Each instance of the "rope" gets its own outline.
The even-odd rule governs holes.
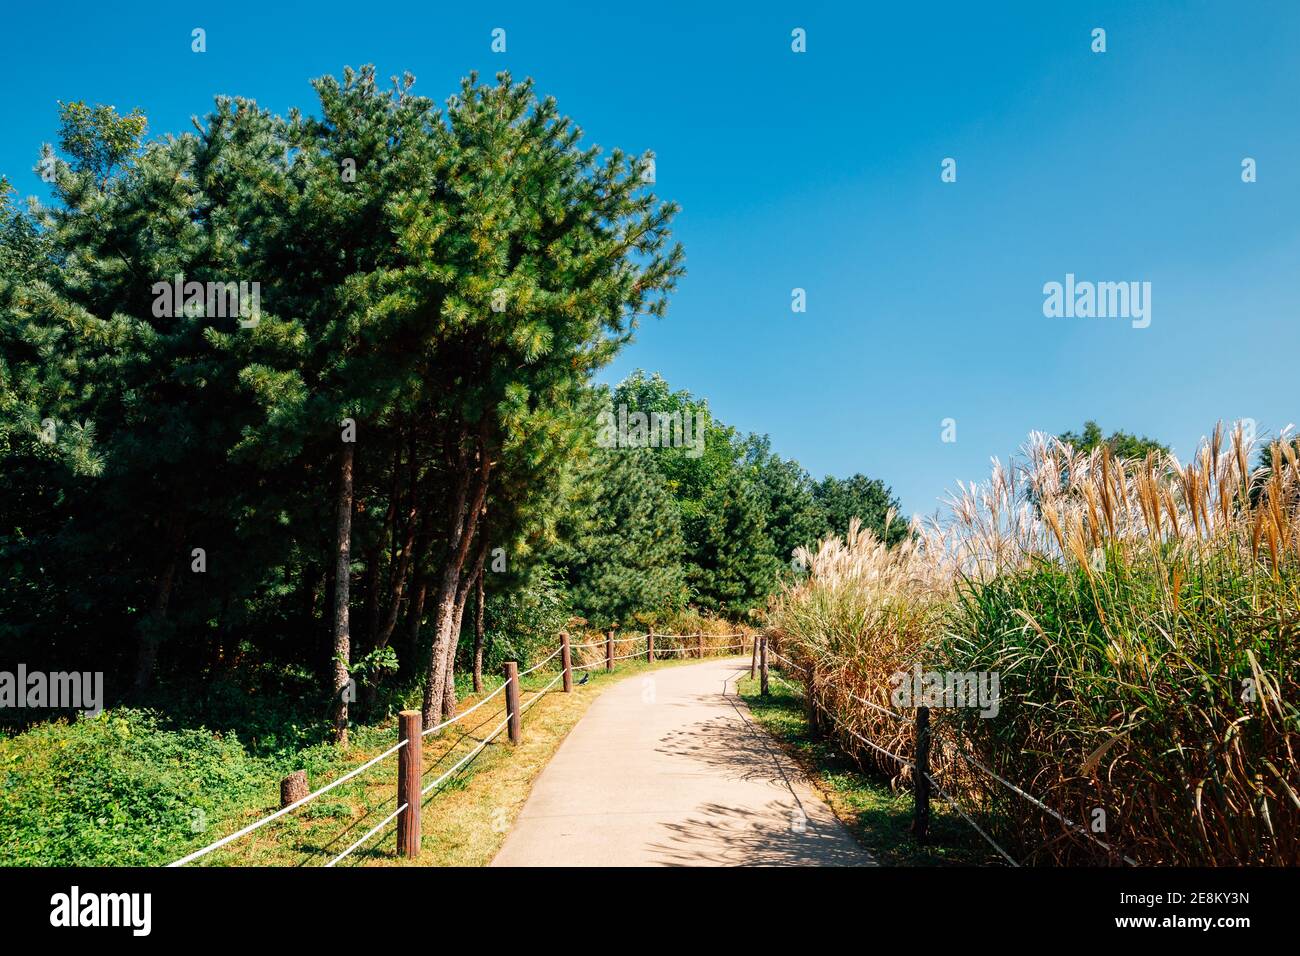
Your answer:
[[[426,730],[422,731],[421,738],[440,730],[466,717],[485,704],[498,694],[505,690],[507,683],[502,683],[498,688],[468,709],[454,717]]]
[[[350,780],[400,750],[408,742],[404,740],[323,787],[243,828],[171,863],[169,867],[184,866],[260,828]],[[504,691],[508,685],[504,683],[466,710],[449,719],[421,732],[421,737],[427,736],[462,720]],[[439,785],[494,739],[509,720],[509,715],[478,746],[422,791],[422,796]],[[406,808],[405,804],[327,864],[331,868],[398,816]],[[520,716],[564,677],[561,672],[520,708]],[[522,677],[534,672],[557,656],[563,648],[558,646],[550,655],[517,676]],[[570,646],[572,650],[604,645],[607,641],[598,641]],[[607,661],[599,661],[570,669],[586,670],[605,665]],[[647,641],[648,634],[614,639],[618,641]],[[689,648],[655,648],[662,653],[684,652]],[[614,661],[642,656],[638,653],[615,656]],[[685,639],[693,635],[657,635],[669,639]],[[710,650],[727,650],[743,648],[742,644]],[[743,637],[742,632],[724,636]]]
[[[408,742],[404,740],[336,780],[318,790],[248,826],[168,865],[170,867],[179,867],[195,860],[230,842],[256,830],[268,823],[285,815],[313,799],[320,796],[363,772],[367,769],[395,753]]]
[[[904,766],[914,770],[914,764],[906,759],[874,743],[842,723],[838,717],[815,701],[817,707],[828,716],[842,729],[861,742],[881,753],[893,759]]]
[[[804,696],[804,690],[782,676],[778,673],[769,671],[769,676],[784,684],[789,687],[801,696]]]
[[[774,651],[770,651],[771,656],[789,665],[802,673],[806,673],[806,669],[800,665],[785,657],[779,653]]]
[[[953,747],[953,752],[969,764],[978,768],[1001,784],[1049,814],[1062,823],[1092,840],[1109,852],[1116,852],[1111,846],[1098,838],[1078,824],[1066,818],[1023,790],[1006,780],[974,758],[967,755],[958,748]],[[1136,861],[1126,856],[1121,854],[1122,859],[1130,865],[1138,865]]]
[[[383,820],[340,854],[327,863],[325,867],[332,867],[351,853],[398,816],[407,808],[409,804],[402,804],[397,810]]]
[[[522,677],[536,670],[551,660],[559,654],[563,647],[557,647],[549,656],[526,670],[519,672],[518,677]]]
[[[529,707],[543,696],[550,691],[551,688],[563,678],[563,673],[559,673],[553,680],[540,690],[524,704],[520,707],[520,715],[526,712]]]
[[[668,634],[655,632],[656,639],[677,640],[698,640],[702,637],[707,638],[744,638],[744,633],[740,632],[717,634],[700,634],[696,633],[688,634]]]
[[[882,754],[891,758],[906,767],[914,769],[913,764],[906,759],[878,745],[855,731],[842,722],[839,717],[814,699],[814,706],[829,717],[839,727],[856,739]],[[802,696],[807,697],[804,691],[778,673],[769,672],[769,676],[774,678],[794,690]]]
[[[953,747],[953,752],[964,761],[980,770],[1027,801],[1049,814],[1063,824],[1088,838],[1109,852],[1117,852],[1109,844],[1095,836],[1083,827],[1060,814],[1030,794],[1008,781],[974,758],[967,755],[959,748]],[[815,706],[833,720],[835,724],[860,742],[910,768],[916,769],[912,763],[867,739],[844,724],[839,717],[815,701]],[[978,826],[927,773],[926,776],[939,792],[985,840],[1013,866],[1019,865]],[[898,720],[908,720],[905,716],[866,699],[850,691],[844,692],[855,701]],[[805,669],[777,652],[770,651],[773,656],[801,671]],[[803,695],[802,690],[779,674],[771,674],[779,681]],[[1138,862],[1121,853],[1121,858],[1130,865],[1136,866]]]
[[[924,774],[927,779],[953,808],[1012,866],[1018,868],[1019,864],[985,833],[945,791],[939,785],[929,773]]]
[[[693,652],[698,651],[699,647],[660,647],[656,644],[655,651],[656,654],[660,653]],[[731,645],[733,646],[715,647],[706,647],[704,651],[709,652],[724,650],[731,650],[744,647],[744,645]]]
[[[509,722],[510,717],[508,714],[505,719],[493,730],[471,751],[441,776],[421,790],[421,798],[427,794],[455,773],[458,769],[484,749],[500,732]]]
[[[906,716],[891,710],[866,699],[850,691],[846,691],[847,695],[854,700],[878,711],[900,720],[909,720]]]

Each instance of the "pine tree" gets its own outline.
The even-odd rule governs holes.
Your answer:
[[[610,407],[617,413],[625,405],[630,416],[633,412],[676,414],[693,423],[691,442],[654,448],[650,457],[679,501],[685,542],[685,572],[693,602],[709,610],[738,614],[760,605],[774,588],[780,563],[769,529],[769,492],[759,489],[753,469],[744,466],[744,440],[732,428],[716,421],[705,402],[684,391],[674,392],[659,374],[648,377],[638,371],[623,381],[615,390]]]
[[[792,567],[794,549],[801,547],[815,548],[826,533],[826,517],[816,498],[816,484],[806,470],[796,461],[782,459],[771,451],[771,443],[767,436],[750,436],[745,441],[745,465],[753,481],[765,499],[766,526],[776,559],[788,569]]]
[[[555,550],[554,560],[565,572],[573,608],[595,626],[605,628],[677,609],[685,605],[684,544],[678,507],[648,449],[613,449],[597,448],[581,472],[582,497],[565,517],[561,534],[562,545]]]
[[[756,485],[737,471],[732,471],[708,488],[697,513],[686,520],[688,578],[694,598],[701,607],[734,616],[740,616],[759,606],[775,588],[780,566],[767,530],[766,505]]]
[[[888,487],[880,479],[871,479],[860,473],[846,479],[826,478],[815,487],[816,498],[825,516],[825,530],[823,536],[833,535],[844,536],[852,518],[859,518],[864,528],[871,530],[877,537],[891,545],[903,539],[907,533],[907,523],[896,515],[901,506]],[[885,527],[891,511],[895,515]]]

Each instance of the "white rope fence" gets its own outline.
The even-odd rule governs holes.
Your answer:
[[[537,691],[534,696],[521,706],[520,711],[520,717],[535,703],[539,700],[554,687],[556,683],[563,679],[563,672],[561,672],[544,687]]]
[[[206,846],[170,863],[169,867],[185,866],[255,831],[353,779],[399,751],[409,742],[405,739],[317,790]],[[439,777],[420,791],[421,798],[441,785],[476,756],[505,729],[512,717],[508,712],[505,718],[470,751]],[[411,807],[409,802],[401,805],[325,865],[332,868],[367,842]],[[505,682],[470,707],[454,716],[420,732],[421,739],[462,721],[507,690],[510,682]],[[565,676],[563,670],[519,707],[519,717],[555,687]],[[644,656],[645,650],[571,667],[570,672],[604,667],[616,661]],[[515,676],[517,680],[535,672],[556,658],[564,648],[561,643],[549,655]],[[650,634],[614,637],[612,643],[648,642]],[[569,646],[571,650],[605,647],[612,641],[607,639]],[[666,640],[701,640],[701,634],[689,635],[653,635]],[[683,653],[697,648],[683,647],[655,648],[660,653]],[[744,649],[745,643],[720,648],[708,647],[709,651]],[[702,635],[708,637],[744,638],[743,632],[723,635]]]
[[[787,679],[779,673],[769,671],[769,676],[788,687],[801,697],[805,696],[804,690]]]
[[[392,813],[346,849],[327,863],[325,867],[332,867],[350,854],[399,816],[402,812],[406,810],[408,805],[404,803]]]
[[[422,798],[446,780],[465,764],[484,749],[507,725],[510,719],[509,714],[493,730],[489,732],[477,746],[462,758],[441,776],[420,791]]]
[[[562,645],[556,648],[553,652],[541,661],[521,672],[517,675],[521,678],[537,670],[561,653]]]
[[[248,826],[178,860],[167,866],[176,867],[185,865],[241,837],[253,832],[266,824],[286,815],[299,807],[348,781],[388,757],[394,754],[407,744],[404,740],[329,784]]]
[[[466,710],[453,717],[421,732],[422,737],[427,736],[440,730],[465,718],[501,693],[505,691],[508,685],[503,682],[498,688]]]
[[[496,738],[509,723],[510,715],[508,715],[471,750],[440,776],[421,790],[422,798],[441,785],[486,748],[489,743]],[[408,804],[403,804],[395,811],[386,817],[364,835],[326,865],[332,867],[357,849],[398,817],[407,808]],[[519,708],[520,718],[535,703],[555,686],[564,676],[562,671]],[[460,716],[464,716],[488,701],[508,685],[503,684],[499,689]],[[538,668],[539,664],[518,675],[521,677]],[[558,649],[541,663],[545,663],[559,653]]]
[[[818,708],[835,722],[834,723],[857,740],[885,756],[889,757],[908,768],[914,770],[914,765],[911,761],[880,746],[853,730],[841,721],[839,717],[818,704]]]
[[[928,772],[925,777],[939,793],[962,817],[987,842],[1013,867],[1019,867],[1018,863],[989,836],[964,810],[955,800],[944,791]]]
[[[850,691],[848,691],[848,696],[857,702],[897,720],[909,720],[906,716],[898,713],[864,698]]]
[[[1080,825],[1063,816],[1030,794],[1005,779],[974,758],[969,756],[955,746],[952,751],[964,761],[980,770],[1027,801],[1049,814],[1063,824],[1088,838],[1111,853],[1117,852],[1108,844],[1097,837]],[[1130,865],[1137,866],[1138,862],[1121,853],[1121,858]]]
[[[694,646],[660,647],[656,643],[655,650],[655,654],[666,653],[675,653],[696,652],[700,649]],[[710,652],[744,649],[747,645],[741,644],[724,646],[722,647],[705,646],[704,650]]]

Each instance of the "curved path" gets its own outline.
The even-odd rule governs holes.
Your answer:
[[[753,722],[744,704],[734,695],[736,679],[748,670],[749,659],[727,658],[653,671],[617,682],[596,699],[544,769],[492,866],[578,866],[873,865],[872,857],[858,845],[790,758]]]

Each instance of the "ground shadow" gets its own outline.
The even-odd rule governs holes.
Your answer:
[[[648,846],[658,864],[669,866],[850,866],[874,865],[870,857],[834,824],[819,824],[805,818],[795,798],[773,800],[760,809],[739,809],[711,803],[701,805],[688,819],[680,823],[665,824],[666,838]]]
[[[690,758],[731,779],[768,781],[775,786],[786,787],[790,780],[807,779],[794,762],[785,758],[778,749],[735,716],[719,716],[673,730],[660,739],[657,752],[670,756]]]

